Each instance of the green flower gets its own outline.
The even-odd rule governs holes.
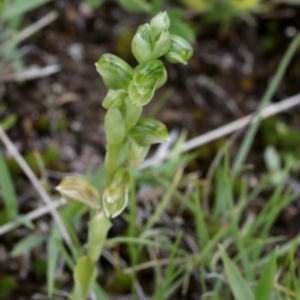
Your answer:
[[[133,70],[130,65],[120,58],[112,54],[107,53],[102,55],[96,64],[96,69],[100,74],[103,80],[105,85],[108,89],[117,90],[122,89],[127,91],[129,83],[132,79],[132,74]]]
[[[134,165],[138,165],[143,162],[149,150],[150,146],[141,146],[138,144],[132,139],[130,139],[129,142],[128,155],[128,159],[130,163]]]
[[[102,198],[102,206],[106,217],[111,217],[113,218],[119,215],[125,208],[128,202],[129,197],[128,192],[130,180],[130,175],[128,171],[124,168],[119,168],[115,173],[111,182],[105,189]]]
[[[164,124],[154,119],[148,118],[140,118],[136,125],[132,128],[128,134],[128,137],[132,139],[139,145],[143,147],[146,147],[152,145],[150,144],[161,143],[167,141],[169,138],[168,130]]]
[[[133,79],[129,85],[128,92],[131,100],[135,105],[141,106],[145,105],[150,102],[154,94],[155,90],[162,86],[166,82],[167,78],[167,73],[164,67],[162,62],[159,60],[152,60],[138,66],[134,71]]]
[[[170,25],[170,21],[168,16],[166,12],[160,13],[151,20],[150,24],[144,24],[139,27],[132,41],[132,51],[135,57],[140,64],[144,63],[151,60],[156,59],[164,55],[169,49],[171,45],[171,36],[168,30]]]
[[[123,90],[109,90],[107,94],[102,103],[102,106],[107,109],[112,108],[117,108],[121,106],[127,96],[127,93]]]
[[[79,202],[84,204],[92,208],[96,208],[96,209],[100,207],[100,198],[98,190],[85,179],[81,177],[77,176],[66,176],[56,188],[56,189],[66,201],[71,202]]]
[[[170,25],[170,20],[168,15],[167,12],[161,12],[150,20],[150,31],[152,39],[153,40],[155,40],[161,33],[166,31],[169,29]]]
[[[168,51],[165,55],[165,57],[169,62],[174,63],[178,63],[187,64],[188,60],[192,57],[193,53],[193,49],[191,45],[184,39],[179,36],[175,35],[171,35],[171,45]]]
[[[135,57],[139,63],[142,63],[152,59],[152,52],[151,37],[149,24],[144,24],[139,26],[135,35],[133,38],[132,43],[132,52]]]

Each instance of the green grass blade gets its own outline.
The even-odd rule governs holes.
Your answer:
[[[33,233],[24,238],[15,245],[11,253],[12,258],[13,257],[16,257],[21,255],[29,251],[34,248],[43,243],[46,237],[46,236],[40,233]]]
[[[150,239],[145,239],[129,237],[118,237],[114,238],[111,238],[106,240],[105,245],[107,246],[111,246],[119,243],[123,243],[128,244],[133,243],[138,245],[149,246],[157,247],[168,250],[172,250],[172,245],[170,244],[161,244],[163,243],[157,244],[157,242],[156,241],[148,240]],[[183,254],[187,254],[187,252],[183,250],[180,250],[180,253]]]
[[[165,210],[171,199],[173,194],[173,189],[177,187],[179,183],[182,176],[182,172],[177,172],[174,177],[174,179],[159,205],[158,206],[146,224],[143,231],[146,231],[153,227],[153,226]]]
[[[96,282],[93,286],[93,290],[97,298],[97,299],[106,300],[110,300],[110,299],[107,294],[103,291],[102,287]]]
[[[263,300],[270,299],[270,298],[272,291],[274,279],[276,272],[276,250],[275,250],[272,255],[262,274],[256,289],[255,296],[256,294],[256,300]]]
[[[152,298],[152,300],[156,300],[165,299],[164,295],[169,286],[172,282],[174,274],[176,273],[175,270],[176,266],[174,262],[175,257],[177,252],[178,252],[179,246],[182,236],[182,232],[181,232],[176,239],[171,251],[168,264],[165,273],[163,283],[160,287],[157,288],[155,294]]]
[[[197,232],[198,240],[202,248],[208,243],[209,239],[210,239],[208,230],[203,211],[202,210],[200,200],[201,202],[200,194],[200,190],[198,186],[197,188],[193,195],[192,195],[194,207],[193,214],[194,214],[196,231]]]
[[[56,242],[56,240],[62,239],[59,230],[56,225],[52,225],[51,230],[50,237],[48,241],[48,251],[47,256],[48,254],[47,271],[47,283],[48,297],[52,297],[53,295],[55,280],[55,273],[58,260],[59,256],[59,252],[60,250]]]
[[[56,244],[67,264],[70,269],[70,270],[74,270],[75,266],[75,263],[73,259],[66,249],[61,240],[62,239],[55,239],[55,242]]]
[[[18,205],[17,198],[12,179],[4,159],[1,154],[0,157],[0,186],[2,193],[3,198],[6,211],[9,219],[15,219],[17,215]]]
[[[260,123],[260,113],[265,106],[268,105],[277,89],[282,79],[291,60],[300,44],[300,34],[298,34],[293,40],[289,46],[282,59],[276,72],[274,77],[266,91],[263,97],[255,115],[255,121],[253,122],[248,130],[246,135],[243,141],[240,149],[233,164],[233,174],[236,175],[239,171],[244,163],[249,151]]]
[[[220,245],[220,249],[223,262],[225,267],[225,271],[228,277],[229,283],[235,299],[238,300],[256,300],[255,297],[236,266],[228,256],[224,249]]]
[[[22,15],[29,11],[34,9],[38,7],[39,6],[46,4],[48,2],[53,1],[51,0],[32,0],[28,1],[16,1],[10,5],[7,6],[0,17],[4,19],[4,20],[8,20],[14,17]]]

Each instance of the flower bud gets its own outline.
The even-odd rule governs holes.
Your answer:
[[[107,218],[114,218],[121,214],[124,210],[126,207],[128,203],[129,195],[128,189],[126,189],[121,197],[117,199],[113,202],[108,202],[107,195],[105,194],[103,194],[102,199],[102,204],[104,212]]]
[[[112,54],[107,53],[102,55],[96,64],[96,69],[100,74],[104,82],[105,86],[109,89],[117,90],[122,89],[126,91],[128,87],[128,85],[132,78],[132,74],[133,70],[130,65],[120,58]]]
[[[102,103],[102,106],[107,109],[112,108],[117,108],[121,106],[127,96],[127,93],[123,90],[109,90],[107,94]]]
[[[170,26],[170,20],[168,14],[165,12],[161,12],[150,20],[150,29],[152,40],[154,40],[163,32],[168,30]]]
[[[102,198],[102,205],[105,213],[107,217],[115,217],[121,213],[127,205],[128,201],[128,189],[130,181],[130,175],[128,171],[124,168],[119,168],[113,176],[112,180],[109,185],[105,189]]]
[[[168,32],[170,31],[165,31],[161,33],[158,38],[153,44],[152,57],[153,60],[162,56],[168,52],[171,46],[171,34]]]
[[[150,28],[149,24],[144,24],[140,26],[139,26],[135,35],[132,40],[132,52],[135,57],[139,63],[143,63],[147,61],[152,59],[151,39]]]
[[[154,94],[155,89],[161,86],[166,82],[167,78],[167,73],[164,67],[162,62],[159,60],[152,60],[138,66],[134,71],[133,79],[134,80],[130,82],[128,90],[129,95],[133,103],[139,106],[145,105],[150,102]]]
[[[144,147],[148,146],[152,144],[165,142],[169,139],[169,135],[166,126],[162,123],[154,119],[148,118],[140,118],[136,125],[132,128],[128,134],[128,137],[132,139],[139,145]]]
[[[136,143],[134,140],[130,139],[129,143],[128,156],[130,162],[134,165],[138,165],[143,162],[149,150],[150,146],[143,147]]]
[[[89,206],[96,209],[100,207],[100,198],[98,190],[88,182],[88,181],[81,177],[75,176],[66,176],[56,188],[56,189],[66,201],[71,202],[79,202]]]
[[[192,57],[193,53],[193,49],[191,45],[184,39],[179,36],[175,35],[171,35],[171,45],[169,50],[165,55],[165,57],[169,62],[174,63],[178,63],[187,64],[188,60]]]
[[[97,261],[99,258],[106,240],[107,233],[111,227],[111,223],[109,219],[105,217],[104,213],[101,211],[96,214],[90,221],[88,225],[89,229],[88,232],[88,240],[87,253],[89,258],[93,261]]]
[[[136,106],[141,107],[144,105],[148,104],[151,100],[153,96],[155,91],[155,87],[153,88],[143,88],[145,89],[140,88],[140,91],[142,90],[142,92],[142,93],[139,92],[136,85],[134,85],[133,80],[129,85],[128,93],[133,104],[138,105]]]
[[[114,145],[118,144],[117,145],[122,143],[125,136],[125,124],[124,119],[121,112],[118,108],[109,108],[105,116],[104,122],[105,128],[106,137],[108,144]]]
[[[163,79],[164,83],[166,80],[166,72],[162,62],[159,60],[152,60],[150,61],[140,65],[134,70],[133,77],[134,84],[139,87],[142,88],[146,87],[147,88],[153,88],[157,82]]]

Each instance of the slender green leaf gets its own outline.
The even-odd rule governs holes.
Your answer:
[[[275,250],[272,255],[262,274],[256,289],[255,296],[256,294],[256,300],[263,300],[270,299],[270,298],[272,291],[274,279],[276,272],[276,250]]]
[[[61,240],[62,239],[56,239],[55,242],[56,243],[58,248],[59,248],[60,252],[65,260],[69,268],[73,271],[75,267],[75,263],[73,259],[66,249]]]
[[[51,1],[53,0],[26,0],[28,1],[22,0],[24,1],[16,1],[6,7],[5,8],[1,16],[3,19],[8,20],[14,17],[22,15],[29,11],[34,9]]]
[[[35,229],[35,225],[34,224],[27,216],[28,215],[20,215],[18,216],[17,216],[16,220],[28,228],[28,229],[33,230]]]
[[[10,219],[14,219],[16,217],[17,213],[18,206],[17,202],[17,198],[12,179],[4,159],[0,153],[0,186],[2,193],[5,207],[7,214]]]
[[[96,282],[93,286],[93,291],[95,292],[97,299],[106,300],[110,300],[110,299],[106,293],[104,291],[100,285]]]
[[[46,236],[40,233],[33,233],[24,238],[16,244],[11,253],[11,254],[12,257],[16,257],[21,255],[29,251],[43,243],[46,237]]]
[[[59,256],[59,252],[60,250],[56,242],[56,240],[61,239],[61,235],[59,230],[57,226],[56,225],[52,225],[51,230],[50,237],[48,241],[48,251],[47,256],[48,254],[47,275],[47,283],[48,297],[52,297],[53,295],[55,280],[55,273],[58,260]]]
[[[233,166],[233,171],[234,175],[237,175],[241,168],[247,156],[259,126],[261,119],[261,112],[264,107],[269,104],[281,81],[291,60],[294,55],[300,44],[300,34],[297,34],[294,38],[290,44],[281,61],[274,76],[274,77],[266,91],[262,99],[255,115],[255,119],[248,130],[240,149],[235,159]]]
[[[225,266],[225,271],[228,277],[229,283],[235,299],[238,300],[256,300],[254,295],[247,284],[239,271],[237,267],[233,262],[228,256],[223,247],[220,246],[220,249],[223,262]]]

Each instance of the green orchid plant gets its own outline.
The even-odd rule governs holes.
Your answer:
[[[120,58],[112,54],[106,53],[102,55],[96,64],[96,68],[108,90],[102,104],[107,111],[104,122],[107,143],[104,167],[105,171],[105,187],[102,194],[84,178],[73,176],[68,176],[63,179],[57,189],[67,201],[85,203],[91,210],[91,218],[88,228],[88,238],[86,254],[78,260],[74,273],[74,287],[72,299],[77,300],[85,300],[97,275],[96,264],[100,257],[109,230],[111,226],[111,219],[116,217],[122,213],[128,204],[130,184],[131,180],[129,168],[139,165],[144,159],[152,144],[166,142],[169,137],[166,125],[154,119],[141,117],[142,108],[151,101],[156,90],[167,81],[167,72],[162,61],[158,59],[162,57],[172,63],[186,64],[193,54],[193,50],[190,44],[182,38],[169,33],[170,19],[165,11],[152,18],[149,24],[144,24],[139,27],[132,41],[132,52],[139,64],[134,68]],[[126,152],[126,158],[121,165],[120,161],[120,154]]]

